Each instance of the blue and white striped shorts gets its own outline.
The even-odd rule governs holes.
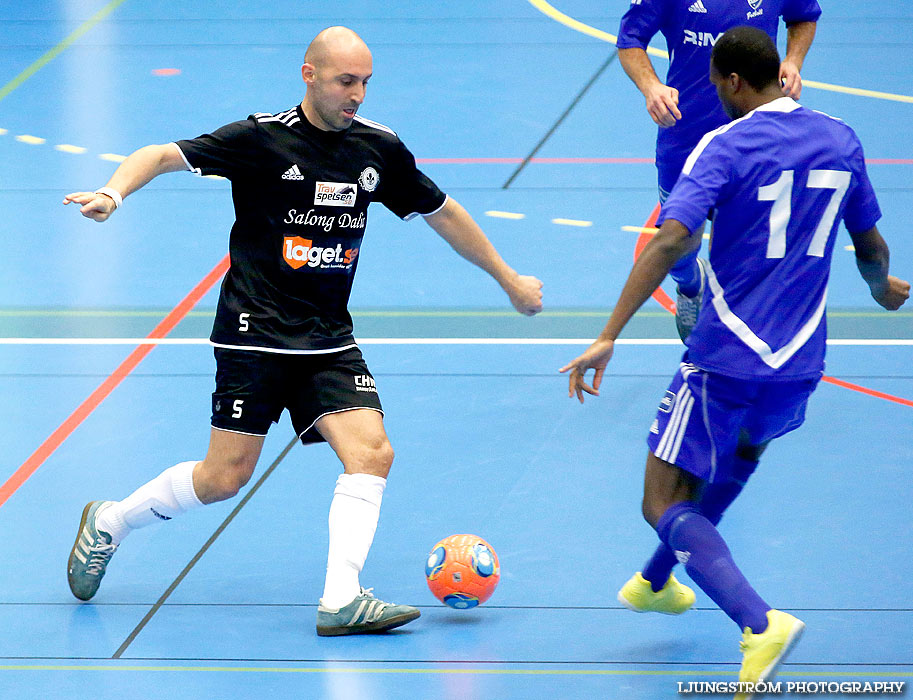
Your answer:
[[[780,381],[739,379],[705,371],[687,362],[683,362],[661,401],[647,440],[650,451],[661,460],[674,464],[707,482],[724,483],[730,480],[734,453],[744,430],[751,445],[762,444],[798,428],[804,421],[807,402],[820,378]]]

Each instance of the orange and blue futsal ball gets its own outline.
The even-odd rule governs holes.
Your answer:
[[[473,608],[487,601],[493,593],[500,579],[500,567],[498,558],[495,552],[487,542],[478,536],[467,534],[458,534],[443,539],[433,547],[427,559],[425,568],[426,580],[432,593],[445,604],[453,608],[462,609]]]

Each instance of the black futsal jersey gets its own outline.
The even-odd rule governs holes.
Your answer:
[[[236,220],[230,234],[231,266],[223,282],[211,339],[214,346],[278,352],[307,353],[334,351],[354,345],[352,322],[347,306],[366,228],[368,204],[377,200],[402,219],[433,213],[442,207],[447,197],[416,166],[414,157],[391,129],[357,116],[344,131],[323,131],[310,124],[299,106],[278,114],[258,113],[197,138],[175,142],[191,170],[199,174],[223,176],[231,181]]]

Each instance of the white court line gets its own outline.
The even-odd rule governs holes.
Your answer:
[[[556,345],[590,345],[595,339],[575,338],[362,338],[355,341],[361,345]],[[132,346],[147,345],[210,345],[210,340],[203,338],[0,338],[0,345],[64,345],[109,346],[128,345]],[[913,346],[913,339],[828,339],[826,344],[834,346]],[[615,341],[617,345],[650,346],[664,346],[683,345],[678,338],[652,338],[636,339],[623,338]]]

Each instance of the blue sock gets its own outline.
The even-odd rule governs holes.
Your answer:
[[[656,528],[661,540],[679,556],[692,580],[742,629],[749,628],[755,633],[762,633],[768,627],[766,613],[771,609],[752,588],[733,561],[729,549],[715,527],[701,512],[695,503],[683,502],[671,506],[660,519]]]
[[[735,457],[732,480],[723,484],[708,484],[704,489],[699,506],[701,512],[714,527],[719,523],[724,512],[741,492],[745,484],[759,463]],[[666,583],[674,567],[678,562],[672,550],[661,542],[643,569],[642,577],[651,583],[652,590],[657,593]]]
[[[651,583],[651,589],[655,592],[660,591],[668,580],[671,574],[673,569],[678,562],[673,551],[668,546],[661,542],[643,568],[642,577]]]
[[[706,484],[699,503],[700,510],[709,521],[715,526],[720,522],[723,514],[739,495],[758,465],[758,461],[750,461],[734,455],[731,477],[728,482],[717,484]]]
[[[674,264],[670,270],[670,275],[677,284],[678,291],[687,296],[694,297],[700,290],[700,273],[697,261],[697,250],[695,252],[680,259]]]

